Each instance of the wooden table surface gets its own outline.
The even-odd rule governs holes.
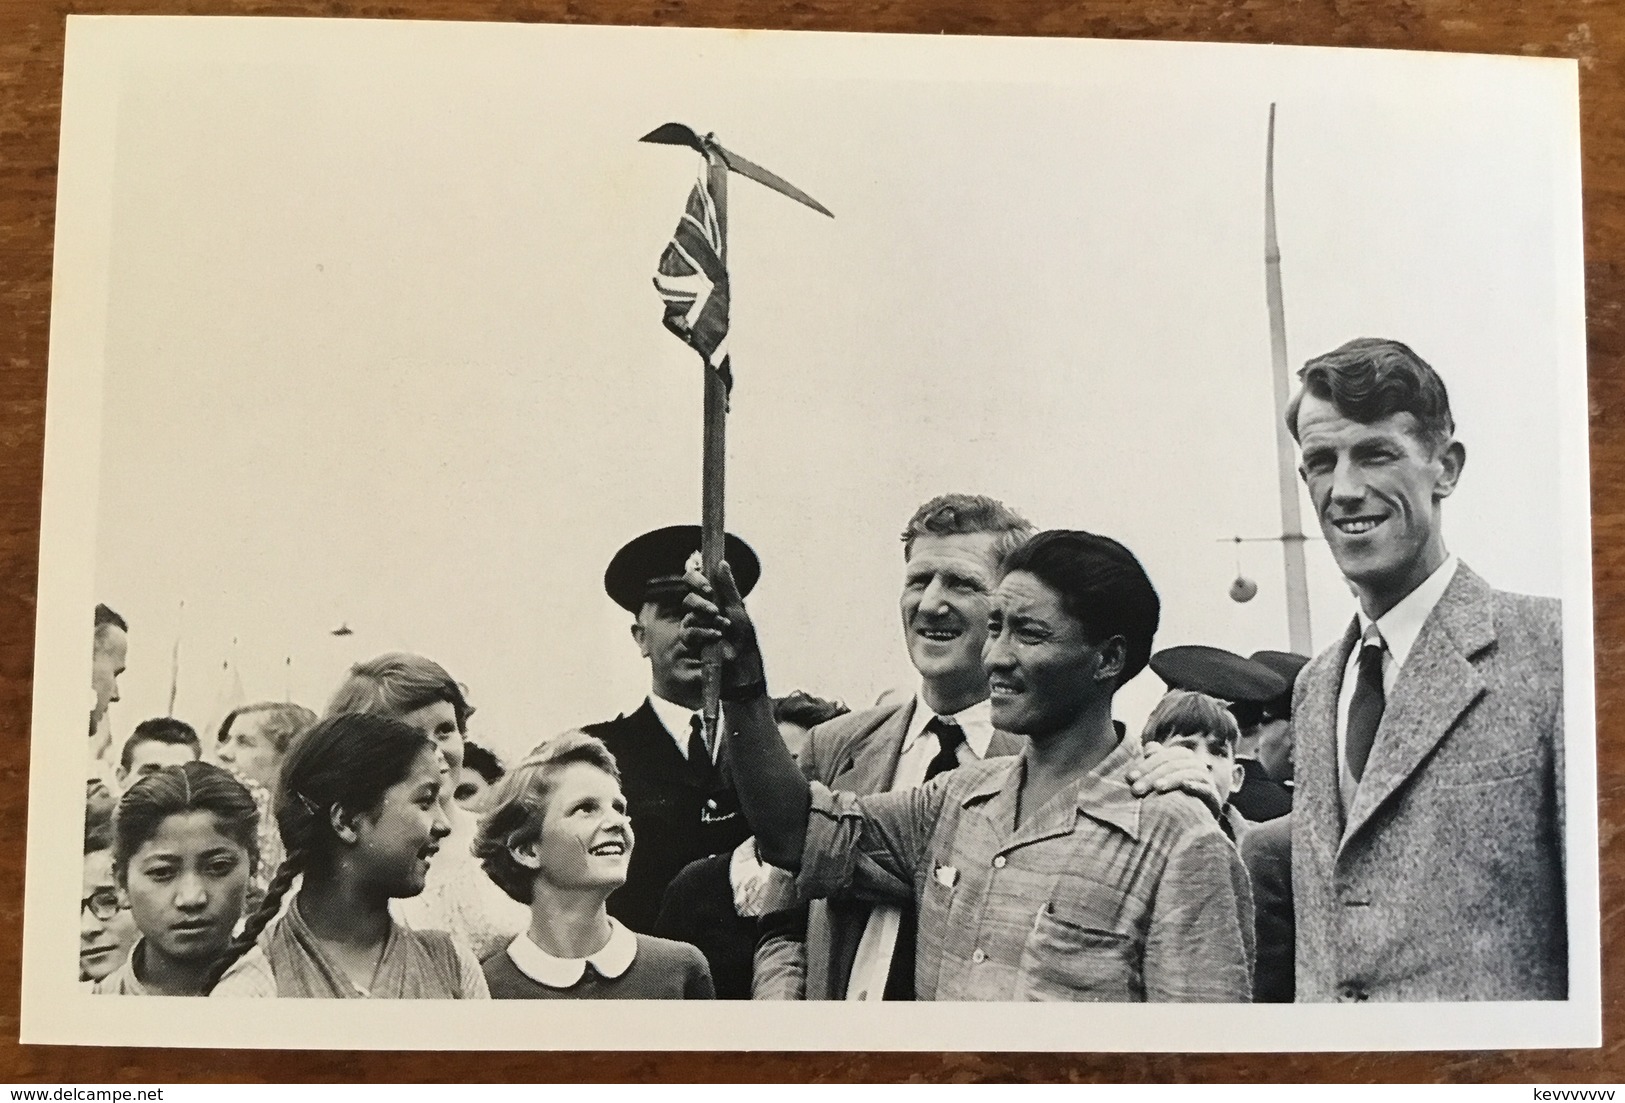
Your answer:
[[[957,0],[786,0],[782,5],[732,0],[505,0],[484,6],[465,0],[428,0],[414,5],[340,0],[111,0],[105,8],[66,0],[0,0],[0,626],[0,892],[0,1081],[65,1084],[230,1081],[846,1080],[981,1081],[1625,1081],[1619,994],[1622,894],[1613,878],[1625,871],[1625,849],[1617,837],[1625,750],[1613,729],[1625,708],[1625,515],[1625,440],[1613,420],[1625,416],[1625,171],[1625,6],[1610,0]],[[1027,1054],[506,1054],[205,1052],[17,1046],[28,737],[59,108],[65,16],[77,13],[338,16],[1129,38],[1398,48],[1574,57],[1581,65],[1594,526],[1602,863],[1604,1046],[1601,1050],[1468,1053],[1186,1056]]]

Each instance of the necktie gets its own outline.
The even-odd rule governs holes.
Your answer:
[[[900,1001],[913,1000],[915,996],[914,978],[917,937],[917,925],[913,907],[902,910],[897,936],[884,993],[884,1000]],[[963,729],[954,721],[935,716],[926,726],[923,732],[936,735],[938,750],[927,766],[925,778],[927,782],[958,765],[957,750],[966,741]]]
[[[687,755],[690,768],[696,777],[708,783],[712,777],[714,767],[709,746],[705,738],[704,723],[700,714],[696,713],[691,718]]]
[[[957,754],[959,746],[965,742],[965,736],[962,729],[956,722],[936,716],[926,726],[923,731],[937,735],[938,751],[928,764],[924,779],[928,782],[940,774],[956,767],[959,763]]]
[[[1361,779],[1369,758],[1385,707],[1385,695],[1383,679],[1383,661],[1387,646],[1374,622],[1366,631],[1361,641],[1356,682],[1349,709],[1345,739],[1345,753],[1350,773],[1357,782]]]

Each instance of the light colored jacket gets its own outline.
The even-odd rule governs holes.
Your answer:
[[[1497,592],[1463,564],[1430,614],[1393,685],[1362,781],[1345,824],[1338,789],[1336,718],[1343,672],[1358,637],[1357,623],[1305,668],[1295,684],[1293,711],[1297,771],[1291,859],[1296,932],[1296,983],[1299,1002],[1380,1000],[1423,1001],[1564,999],[1567,995],[1561,613],[1558,601]]]

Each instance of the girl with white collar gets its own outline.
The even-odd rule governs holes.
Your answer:
[[[714,999],[713,982],[703,955],[692,945],[634,933],[607,914],[607,898],[625,882],[634,839],[615,759],[600,740],[573,730],[542,744],[497,785],[472,847],[491,879],[515,900],[530,906],[530,925],[505,949],[489,956],[482,964],[492,998]]]

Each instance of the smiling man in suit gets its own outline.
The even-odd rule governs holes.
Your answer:
[[[904,577],[899,609],[911,662],[920,676],[919,689],[909,697],[835,719],[813,729],[799,758],[804,776],[833,788],[865,795],[909,788],[959,764],[1020,751],[1021,738],[993,729],[988,678],[982,659],[993,590],[1001,557],[1034,533],[1034,526],[999,501],[978,495],[948,494],[931,499],[916,511],[903,532]],[[805,944],[770,931],[757,954],[757,998],[913,1000],[915,926],[913,914],[905,908],[837,898],[808,905]]]
[[[719,766],[720,748],[707,742],[700,719],[704,683],[699,654],[684,647],[680,637],[684,564],[700,547],[700,527],[685,524],[654,530],[634,538],[617,552],[605,572],[604,587],[611,599],[635,617],[630,632],[650,667],[651,691],[635,712],[582,729],[604,741],[616,759],[636,841],[626,883],[608,898],[608,912],[636,933],[652,934],[666,887],[689,862],[736,848],[751,834],[732,789]],[[751,548],[735,534],[726,535],[725,553],[743,590],[754,586],[760,575],[760,563]]]
[[[1297,788],[1290,856],[1296,923],[1296,980],[1298,1001],[1565,999],[1567,992],[1561,619],[1558,601],[1496,591],[1446,549],[1441,506],[1455,489],[1465,462],[1442,380],[1411,349],[1395,341],[1359,339],[1308,362],[1286,420],[1302,454],[1300,469],[1330,550],[1359,602],[1358,614],[1338,642],[1314,659],[1297,678],[1293,708]]]

